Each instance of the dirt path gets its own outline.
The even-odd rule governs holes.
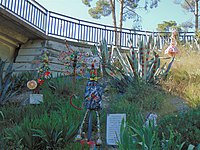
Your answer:
[[[175,106],[178,112],[187,111],[185,110],[189,109],[189,107],[184,100],[179,97],[174,97],[176,98],[171,99],[170,103]]]

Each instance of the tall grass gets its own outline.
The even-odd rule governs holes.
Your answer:
[[[199,95],[200,87],[200,62],[199,60],[200,56],[200,52],[198,51],[192,51],[186,46],[179,46],[180,53],[176,58],[175,62],[172,67],[169,75],[167,79],[167,80],[162,83],[163,87],[172,93],[179,95],[181,97],[186,100],[188,104],[192,107],[197,107],[200,103],[200,93]]]
[[[112,109],[120,111],[129,112],[129,110],[133,109],[133,107],[138,108],[143,114],[147,114],[150,112],[155,112],[160,114],[161,116],[172,112],[176,111],[176,110],[175,106],[172,105],[169,100],[172,96],[164,91],[162,88],[156,85],[148,84],[141,80],[142,81],[137,81],[127,87],[126,88],[126,92],[121,94],[117,93],[114,93],[115,91],[112,93],[110,105],[114,108]]]

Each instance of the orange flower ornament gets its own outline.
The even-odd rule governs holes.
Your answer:
[[[37,82],[34,80],[29,81],[27,83],[27,87],[31,90],[32,90],[36,89],[37,85]]]

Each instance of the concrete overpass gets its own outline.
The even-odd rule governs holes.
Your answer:
[[[23,21],[18,17],[5,9],[6,8],[0,7],[0,55],[3,59],[7,59],[11,61],[16,58],[17,55],[21,45],[25,44],[28,40],[44,40],[48,39],[48,35],[47,37],[43,32],[41,32],[34,27]]]
[[[162,48],[166,41],[169,41],[171,33],[167,33],[144,31],[138,31],[130,29],[117,29],[117,33],[113,27],[82,20],[74,18],[53,12],[49,11],[42,6],[34,0],[0,0],[0,57],[8,60],[11,62],[15,61],[15,66],[24,66],[18,71],[27,70],[34,70],[36,67],[32,62],[37,59],[41,54],[43,49],[47,49],[52,52],[52,57],[51,59],[53,67],[55,71],[62,71],[62,66],[56,61],[58,53],[66,49],[65,44],[66,39],[74,49],[82,49],[88,50],[92,45],[97,44],[105,38],[109,46],[116,42],[116,36],[120,36],[120,44],[122,48],[128,48],[128,41],[130,38],[133,42],[133,46],[137,47],[138,40],[147,40],[149,36],[153,35],[154,39],[158,44]],[[188,42],[192,42],[194,37],[194,32],[189,32],[187,33],[179,33],[179,37],[181,41]]]

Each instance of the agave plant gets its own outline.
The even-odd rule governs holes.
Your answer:
[[[108,48],[105,40],[101,42],[99,46],[100,56],[104,68],[103,69],[106,73],[113,77],[116,81],[125,82],[126,82],[128,78],[128,82],[137,79],[141,79],[145,81],[146,82],[155,83],[159,82],[159,80],[167,76],[168,73],[174,61],[174,57],[171,57],[171,59],[169,63],[165,63],[162,67],[160,57],[156,51],[153,49],[158,46],[159,41],[155,43],[152,37],[149,37],[148,41],[147,42],[142,40],[138,42],[138,47],[139,48],[135,49],[131,46],[132,44],[131,40],[130,42],[129,40],[130,45],[130,49],[128,54],[127,52],[122,53],[120,49],[117,47],[112,47],[110,51]],[[119,62],[117,66],[115,65],[117,61]]]
[[[13,81],[12,74],[14,70],[12,68],[13,64],[11,63],[10,62],[6,68],[6,66],[7,62],[2,60],[0,57],[0,104],[2,104],[6,102],[10,97],[14,96],[14,95],[18,92],[13,90],[15,85],[15,81]]]

